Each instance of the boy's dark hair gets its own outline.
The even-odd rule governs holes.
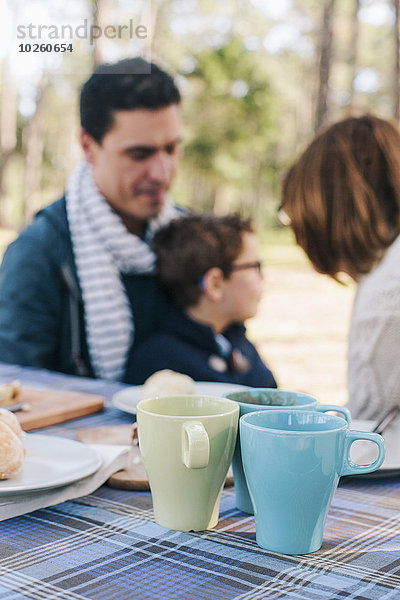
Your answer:
[[[104,136],[113,127],[113,112],[119,110],[147,109],[154,110],[167,107],[180,102],[180,93],[172,77],[153,63],[149,63],[142,58],[124,59],[117,63],[99,65],[83,86],[81,91],[80,104],[81,127],[100,144]]]
[[[157,232],[153,242],[153,247],[157,255],[158,272],[160,280],[167,293],[176,306],[183,309],[196,305],[202,293],[201,282],[203,276],[210,268],[217,267],[221,269],[225,277],[229,277],[232,264],[241,252],[244,232],[253,232],[252,224],[250,219],[243,219],[237,215],[218,217],[214,215],[189,215],[173,221],[168,225]]]

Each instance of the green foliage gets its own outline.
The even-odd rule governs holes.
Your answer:
[[[302,148],[312,138],[316,91],[318,87],[318,64],[323,2],[319,0],[294,0],[274,3],[261,0],[228,0],[221,2],[206,0],[155,0],[151,4],[154,32],[151,48],[152,59],[179,75],[182,91],[185,128],[185,148],[182,164],[172,194],[181,205],[220,212],[236,210],[254,217],[260,229],[276,227],[276,208],[279,202],[281,177]],[[335,0],[333,52],[329,102],[331,120],[343,118],[349,109],[353,53],[352,42],[355,23],[359,29],[356,74],[367,68],[377,75],[378,85],[373,89],[356,90],[353,103],[357,107],[390,118],[393,106],[394,54],[394,24],[390,19],[380,22],[353,19],[355,0]],[[38,199],[42,205],[63,192],[66,177],[81,156],[76,141],[78,131],[77,104],[79,88],[91,69],[92,56],[73,52],[64,57],[56,75],[48,75],[41,132],[44,144]],[[3,173],[3,202],[12,207],[3,212],[11,215],[18,226],[24,218],[24,172],[27,132],[33,116],[19,113],[17,121],[17,145]],[[115,0],[114,6],[125,12],[126,18],[139,9],[140,2],[131,3],[127,0]],[[91,11],[99,4],[93,0],[76,0],[90,20]],[[361,0],[362,7],[392,6],[391,0]],[[20,98],[28,88],[18,81]]]
[[[265,177],[274,161],[274,150],[278,133],[279,109],[278,99],[272,92],[268,76],[263,66],[260,55],[247,50],[240,38],[232,38],[227,44],[215,50],[209,49],[203,50],[193,56],[196,66],[192,72],[186,76],[189,91],[184,100],[184,114],[187,127],[187,140],[185,146],[185,166],[187,170],[194,170],[207,181],[215,193],[222,186],[228,186],[235,199],[233,205],[240,205],[239,195],[260,184],[260,180]],[[202,204],[201,198],[192,198],[197,207]]]

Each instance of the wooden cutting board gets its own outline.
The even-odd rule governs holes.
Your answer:
[[[140,450],[138,445],[132,445],[132,439],[133,425],[123,425],[121,426],[113,426],[94,428],[83,428],[76,431],[76,440],[86,443],[94,443],[124,445],[131,445],[129,467],[114,474],[109,478],[107,482],[110,487],[121,489],[128,489],[132,490],[145,491],[150,489]],[[224,486],[233,486],[233,477],[231,469],[229,469],[226,481]]]
[[[45,389],[41,390],[22,386],[19,401],[29,403],[30,407],[28,411],[19,411],[15,413],[23,430],[28,431],[56,424],[87,415],[98,412],[103,409],[105,398],[101,396],[77,392]]]

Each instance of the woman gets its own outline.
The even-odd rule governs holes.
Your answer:
[[[340,272],[348,273],[358,284],[350,328],[348,363],[349,406],[354,417],[373,418],[400,402],[400,237],[400,133],[394,124],[370,115],[357,118],[349,118],[335,124],[317,136],[288,172],[284,183],[282,208],[288,217],[298,243],[305,251],[316,270],[340,281]]]

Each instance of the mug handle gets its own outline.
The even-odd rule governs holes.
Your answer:
[[[209,444],[209,437],[202,423],[197,421],[185,422],[182,429],[182,460],[186,467],[190,469],[197,469],[206,467],[209,462],[209,455],[210,451]]]
[[[320,412],[324,412],[333,411],[339,413],[347,422],[350,427],[351,423],[351,415],[350,410],[342,406],[330,405],[322,404],[324,405],[317,405],[314,409]]]
[[[351,430],[346,431],[345,450],[345,457],[341,475],[347,475],[369,473],[378,469],[383,463],[385,456],[385,446],[383,437],[380,434]],[[352,443],[357,440],[366,440],[374,442],[378,447],[379,454],[376,460],[372,463],[365,465],[358,465],[352,462],[350,458],[350,450]]]

